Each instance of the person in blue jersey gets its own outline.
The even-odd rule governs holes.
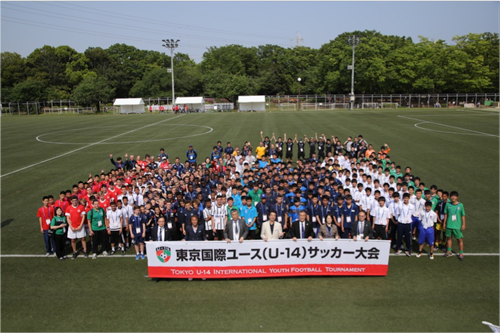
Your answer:
[[[189,145],[189,147],[187,151],[186,152],[187,161],[191,164],[196,164],[197,153],[196,150],[194,150],[192,145]]]
[[[136,206],[134,208],[134,213],[129,219],[129,228],[131,237],[134,242],[134,245],[136,253],[136,260],[145,259],[144,252],[144,240],[146,236],[146,224],[147,220],[146,216],[140,213],[140,207]]]
[[[354,204],[351,195],[347,195],[345,199],[346,203],[342,211],[342,219],[341,224],[342,238],[350,238],[352,223],[358,219],[359,210],[358,206]]]
[[[255,207],[256,206],[252,204],[252,198],[248,196],[246,196],[246,205],[241,208],[240,212],[241,216],[245,221],[246,225],[248,229],[248,236],[247,234],[248,239],[256,239],[256,232],[258,213]]]

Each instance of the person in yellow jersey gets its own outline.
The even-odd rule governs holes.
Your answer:
[[[265,145],[264,147],[262,140],[260,143],[259,141],[259,145],[255,150],[257,155],[257,159],[259,159],[259,160],[265,155],[266,151]]]

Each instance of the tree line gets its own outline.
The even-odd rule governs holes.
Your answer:
[[[451,45],[442,40],[433,40],[420,36],[418,43],[405,36],[384,35],[376,31],[365,30],[343,33],[317,49],[302,46],[289,48],[269,44],[255,47],[232,45],[208,48],[201,62],[197,63],[186,54],[179,52],[174,55],[175,88],[176,96],[208,96],[236,101],[238,95],[274,95],[297,94],[300,88],[301,94],[345,94],[350,92],[351,71],[346,68],[352,62],[352,47],[346,42],[350,35],[360,36],[360,44],[356,46],[355,69],[355,92],[368,94],[377,93],[413,93],[498,92],[499,74],[499,33],[471,33],[464,36],[455,36]],[[10,52],[1,52],[2,71],[1,102],[42,101],[72,99],[84,105],[94,105],[100,101],[107,102],[119,97],[171,97],[171,74],[166,72],[170,65],[170,56],[162,52],[138,49],[127,44],[114,44],[108,48],[90,47],[81,54],[68,46],[46,46],[36,49],[26,57]],[[302,79],[299,87],[298,76]]]

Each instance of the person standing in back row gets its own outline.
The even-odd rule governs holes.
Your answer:
[[[186,156],[189,163],[192,164],[196,165],[196,162],[197,154],[196,150],[194,150],[192,145],[189,145],[189,147],[186,153]]]

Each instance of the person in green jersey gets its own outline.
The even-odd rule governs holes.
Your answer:
[[[104,257],[108,255],[107,250],[108,238],[107,229],[109,229],[109,225],[106,224],[106,214],[103,208],[99,207],[99,201],[94,199],[93,203],[93,208],[87,213],[87,217],[89,224],[90,236],[94,236],[93,237],[92,247],[93,255],[92,259],[97,259],[98,245],[101,244],[101,248]]]
[[[255,206],[256,206],[256,204],[260,202],[263,191],[259,188],[259,184],[258,182],[254,182],[253,185],[253,189],[248,192],[248,196],[250,196],[252,200],[252,205]]]
[[[67,224],[66,216],[65,216],[61,207],[56,207],[55,211],[55,215],[52,219],[50,225],[50,229],[53,231],[55,240],[55,251],[57,256],[59,260],[63,260],[67,258],[64,254],[65,242],[65,236]]]
[[[457,191],[453,191],[450,193],[451,203],[447,204],[444,212],[445,214],[443,228],[445,231],[445,235],[447,238],[447,251],[444,256],[449,257],[452,255],[452,236],[457,240],[459,247],[459,258],[462,262],[464,258],[463,255],[463,236],[462,231],[464,231],[466,226],[465,223],[465,211],[462,203],[458,202],[458,196],[459,196]]]

